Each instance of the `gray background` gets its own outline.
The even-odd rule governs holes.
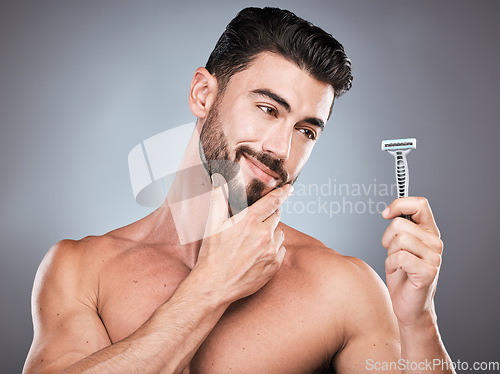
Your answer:
[[[454,361],[500,361],[499,297],[500,263],[497,222],[499,203],[498,149],[500,1],[223,1],[89,1],[2,1],[0,16],[0,207],[0,314],[0,373],[19,373],[31,341],[30,292],[37,267],[48,248],[62,238],[78,239],[90,234],[101,234],[141,218],[152,210],[137,205],[132,197],[127,164],[127,153],[139,142],[162,131],[194,120],[186,102],[192,72],[204,63],[225,25],[242,8],[249,5],[273,5],[288,8],[334,34],[344,45],[353,62],[355,78],[352,91],[338,101],[327,129],[297,183],[307,185],[315,184],[388,184],[394,183],[393,157],[379,150],[382,138],[417,137],[418,149],[410,153],[411,194],[425,196],[430,200],[445,243],[444,261],[436,298],[441,334]],[[378,214],[345,211],[331,216],[324,213],[285,214],[285,222],[317,238],[342,253],[363,258],[383,276],[385,252],[379,241],[387,224]],[[370,193],[359,196],[347,196],[351,203],[390,202],[393,198]],[[315,201],[317,195],[293,196],[291,203]],[[320,196],[327,201],[340,201],[341,196]]]

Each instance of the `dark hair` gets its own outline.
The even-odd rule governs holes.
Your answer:
[[[350,90],[352,82],[351,63],[345,52],[343,47],[332,35],[289,11],[276,8],[265,8],[245,8],[230,22],[218,41],[207,62],[206,69],[217,78],[220,92],[223,92],[232,75],[245,69],[260,52],[271,52],[276,53],[293,62],[317,79],[333,86],[335,98]]]

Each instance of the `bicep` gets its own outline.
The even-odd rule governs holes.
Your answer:
[[[352,373],[402,373],[398,366],[401,355],[401,351],[398,325],[392,309],[392,305],[385,285],[375,272],[365,264],[358,263],[361,272],[357,275],[356,290],[349,306],[350,311],[347,315],[348,333],[343,348],[332,358],[337,374]]]
[[[25,365],[24,372],[50,373],[59,372],[95,352],[109,345],[110,341],[107,332],[92,302],[85,297],[85,291],[80,282],[81,267],[78,263],[78,253],[72,253],[72,249],[59,247],[51,249],[40,266],[35,279],[32,298],[32,309],[34,333],[34,338]]]
[[[400,358],[400,345],[397,337],[393,331],[381,331],[373,330],[351,340],[334,358],[334,365],[337,374],[362,373],[377,373],[381,374],[396,373],[401,373],[398,367]]]

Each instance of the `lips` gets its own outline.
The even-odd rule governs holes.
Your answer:
[[[274,178],[275,179],[279,179],[279,175],[273,171],[265,165],[260,162],[254,158],[252,157],[248,157],[246,154],[245,157],[256,166],[267,174]]]
[[[269,168],[254,158],[245,154],[243,154],[241,159],[243,160],[247,167],[257,178],[261,180],[265,183],[269,185],[275,185],[280,178],[278,174],[274,172]]]

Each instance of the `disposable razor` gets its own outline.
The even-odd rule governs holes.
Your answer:
[[[408,196],[409,176],[408,166],[406,156],[410,151],[412,149],[416,149],[416,138],[408,138],[402,139],[386,140],[382,141],[381,148],[383,151],[387,151],[395,157],[395,170],[398,194],[398,198],[406,197]],[[409,215],[403,215],[404,218],[411,219]]]

